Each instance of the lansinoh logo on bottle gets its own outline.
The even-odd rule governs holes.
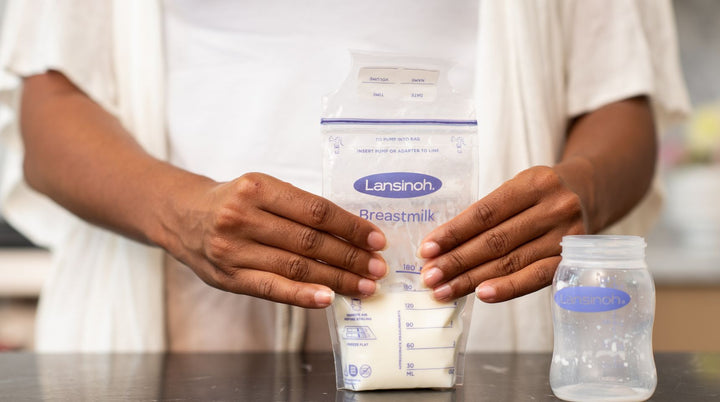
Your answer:
[[[630,295],[623,291],[618,289],[602,287],[585,287],[584,286],[563,288],[555,293],[554,300],[557,305],[565,309],[580,312],[598,312],[609,311],[621,308],[629,304],[631,299]]]
[[[418,173],[406,172],[390,172],[371,175],[360,178],[354,184],[355,190],[362,193],[385,198],[412,198],[430,194],[439,190],[443,184],[438,178],[428,175]]]

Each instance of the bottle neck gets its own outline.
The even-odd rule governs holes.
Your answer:
[[[643,238],[638,236],[582,235],[584,236],[564,236],[562,243],[562,252],[563,264],[567,264],[597,267],[626,269],[633,268],[646,268],[645,257],[645,250],[646,244]]]

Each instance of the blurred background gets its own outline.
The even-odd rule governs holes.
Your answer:
[[[717,22],[720,11],[720,0],[675,0],[675,7],[682,65],[694,110],[689,119],[683,124],[671,128],[663,137],[660,155],[660,169],[666,188],[666,204],[660,220],[648,237],[647,260],[656,282],[657,300],[654,345],[656,351],[720,351],[720,228],[720,26]],[[49,257],[45,251],[34,247],[8,225],[0,215],[0,350],[32,349],[35,306],[44,278],[48,275]],[[0,16],[6,1],[0,0]],[[0,147],[0,168],[3,161],[3,151]]]

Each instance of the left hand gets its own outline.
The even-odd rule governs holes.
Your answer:
[[[428,259],[422,269],[422,277],[426,285],[433,289],[433,297],[440,301],[449,301],[476,291],[477,297],[486,302],[501,302],[533,292],[551,284],[556,269],[559,263],[561,248],[559,244],[564,235],[584,234],[588,232],[587,210],[580,196],[570,188],[557,169],[544,166],[536,166],[522,172],[448,222],[438,227],[425,237],[418,251],[420,257]]]

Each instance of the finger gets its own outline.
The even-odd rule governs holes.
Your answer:
[[[536,205],[469,240],[463,244],[436,258],[425,263],[422,270],[422,277],[426,286],[433,287],[444,281],[448,281],[471,268],[476,267],[500,257],[506,255],[521,245],[540,237],[551,230],[556,225],[556,220],[552,215],[548,215],[543,206]]]
[[[344,269],[374,280],[382,278],[387,272],[387,266],[383,258],[377,253],[367,251],[352,245],[343,240],[319,230],[264,212],[256,218],[266,223],[262,225],[258,225],[254,234],[255,240],[263,244],[277,248],[287,250],[300,255],[325,262],[329,265]]]
[[[321,262],[283,250],[259,244],[245,246],[241,254],[237,255],[230,265],[221,268],[231,277],[235,271],[243,269],[252,269],[277,274],[297,282],[312,283],[326,286],[338,293],[349,296],[365,297],[373,294],[377,288],[375,281],[367,279],[345,270],[336,268]]]
[[[538,198],[537,192],[529,191],[528,185],[518,180],[514,179],[503,183],[500,187],[469,207],[451,220],[435,229],[423,239],[418,249],[418,257],[423,258],[431,258],[453,249],[473,237],[495,226],[535,204]]]
[[[325,286],[295,281],[277,274],[250,269],[237,269],[232,276],[232,280],[227,282],[226,289],[235,293],[244,294],[276,302],[308,308],[323,308],[329,306],[334,299],[334,292]]]
[[[505,301],[531,293],[551,284],[555,272],[561,260],[561,256],[552,256],[538,261],[510,275],[485,281],[480,284],[476,290],[476,294],[479,299],[488,303],[492,303]]]
[[[525,244],[508,254],[493,260],[459,275],[446,283],[436,285],[433,291],[433,297],[439,301],[449,301],[473,292],[479,284],[488,280],[514,274],[540,260],[560,254],[559,239],[553,234],[549,234]]]
[[[223,270],[204,259],[191,257],[184,263],[190,267],[200,279],[210,286],[225,291],[259,297],[269,300],[309,308],[321,308],[329,306],[334,299],[335,293],[326,286],[317,284],[297,282],[273,273],[244,268],[227,269]]]
[[[384,249],[386,242],[385,236],[379,228],[368,221],[350,213],[324,198],[314,195],[271,177],[263,175],[245,175],[238,182],[238,191],[242,193],[248,193],[261,198],[263,202],[261,208],[276,215],[285,217],[306,226],[318,229],[347,240],[353,245],[367,250],[374,251]]]

